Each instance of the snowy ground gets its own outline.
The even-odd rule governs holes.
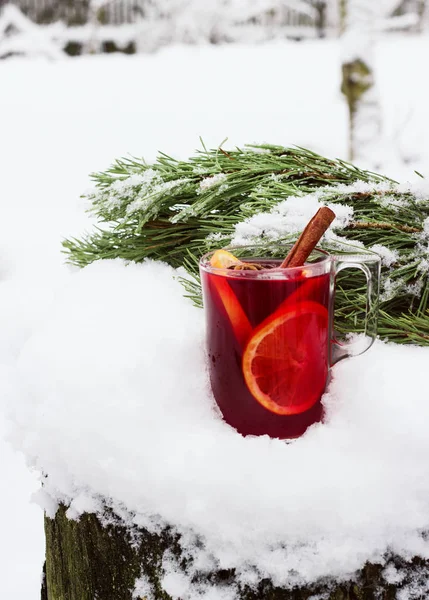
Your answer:
[[[98,57],[55,62],[12,60],[0,63],[0,195],[3,211],[0,226],[0,275],[2,279],[0,299],[0,375],[14,364],[21,348],[68,277],[68,268],[63,265],[60,243],[62,237],[80,233],[88,222],[79,194],[88,186],[88,172],[106,167],[114,158],[128,153],[152,159],[158,149],[182,157],[191,153],[202,136],[207,146],[216,146],[227,136],[231,145],[257,141],[304,145],[329,155],[345,157],[347,139],[346,110],[340,94],[339,45],[335,42],[310,42],[298,44],[272,44],[258,47],[172,48],[155,55],[136,57]],[[390,152],[384,166],[390,174],[403,177],[416,168],[424,172],[429,156],[429,122],[426,109],[429,99],[429,88],[421,74],[429,43],[414,39],[400,40],[391,39],[380,47],[378,65],[388,145],[410,163],[399,170]],[[22,457],[13,453],[4,440],[7,424],[2,416],[0,423],[0,450],[3,479],[0,500],[0,557],[3,595],[10,600],[38,599],[44,540],[41,510],[29,501],[38,484],[24,466]]]

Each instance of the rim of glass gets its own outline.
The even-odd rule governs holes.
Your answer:
[[[233,270],[222,267],[215,267],[210,264],[210,257],[218,250],[225,250],[234,254],[233,250],[253,249],[257,250],[258,248],[266,250],[267,244],[264,245],[252,244],[240,245],[228,246],[207,252],[200,259],[199,266],[207,272],[223,274],[227,274],[230,276],[251,277],[255,277],[262,274],[273,272],[273,268],[261,269],[256,271],[252,270]],[[313,255],[314,251],[324,257],[316,262],[294,267],[278,268],[274,269],[276,274],[291,274],[299,272],[303,270],[323,270],[332,257],[330,253],[320,248],[316,247],[312,252]],[[264,258],[256,253],[255,256],[248,257],[254,259],[272,260],[274,259]],[[290,248],[294,245],[292,244],[277,244],[278,248],[283,247],[286,249]],[[287,252],[284,255],[286,258]]]

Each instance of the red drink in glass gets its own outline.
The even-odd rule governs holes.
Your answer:
[[[363,353],[370,348],[376,336],[380,266],[380,257],[373,253],[334,256],[316,248],[303,267],[280,268],[281,261],[271,257],[286,256],[289,248],[273,244],[272,254],[267,248],[241,247],[230,249],[235,255],[223,250],[205,255],[200,262],[200,270],[206,319],[206,340],[211,384],[215,399],[226,421],[244,435],[267,435],[278,438],[296,438],[303,434],[309,426],[321,420],[323,411],[321,400],[327,381],[330,367],[342,358]],[[338,343],[333,334],[333,308],[336,273],[346,268],[361,269],[367,280],[367,301],[365,321],[365,340]],[[261,270],[242,269],[245,262],[260,265]],[[226,256],[226,263],[215,261],[215,254]],[[260,258],[263,251],[269,258]]]
[[[242,434],[267,435],[280,438],[294,438],[302,435],[309,426],[322,418],[322,406],[320,400],[325,388],[328,373],[329,353],[330,266],[325,260],[306,267],[278,270],[281,261],[254,259],[265,268],[259,271],[210,269],[202,264],[201,272],[207,331],[207,345],[211,385],[217,403],[226,421]]]

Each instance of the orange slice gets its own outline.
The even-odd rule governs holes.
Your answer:
[[[320,289],[320,281],[318,277],[310,276],[311,277],[306,277],[302,284],[289,295],[277,308],[271,316],[279,316],[289,309],[292,306],[308,300],[308,298],[314,297]]]
[[[276,313],[263,321],[254,331],[245,348],[242,365],[244,378],[248,388],[255,399],[269,411],[279,415],[296,415],[310,409],[318,400],[323,392],[326,383],[328,360],[328,346],[327,342],[328,328],[328,310],[318,302],[304,301],[289,307],[281,314]]]
[[[234,265],[243,263],[231,253],[226,250],[221,249],[214,252],[214,253],[210,261],[211,266],[218,268],[224,268],[226,269]]]
[[[245,348],[244,347],[251,335],[252,327],[246,314],[229,284],[227,278],[221,274],[215,274],[211,276],[211,281],[216,290],[226,312],[234,332],[235,337],[241,348]],[[211,267],[228,269],[232,265],[242,263],[234,255],[225,250],[217,250],[213,255],[210,261]]]
[[[226,278],[221,276],[213,276],[211,281],[216,290],[218,295],[230,321],[235,337],[240,346],[243,350],[252,333],[252,326],[246,314],[229,284]]]

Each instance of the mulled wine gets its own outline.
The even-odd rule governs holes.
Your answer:
[[[323,410],[320,400],[325,389],[329,367],[331,272],[329,257],[320,253],[318,261],[304,266],[287,269],[280,268],[281,261],[260,259],[241,260],[241,270],[236,267],[223,250],[220,264],[212,261],[214,254],[201,262],[201,274],[207,329],[206,337],[211,385],[217,403],[226,421],[244,435],[268,435],[279,438],[294,438],[302,435],[309,426],[321,419]],[[248,263],[258,266],[251,270],[245,268]]]

